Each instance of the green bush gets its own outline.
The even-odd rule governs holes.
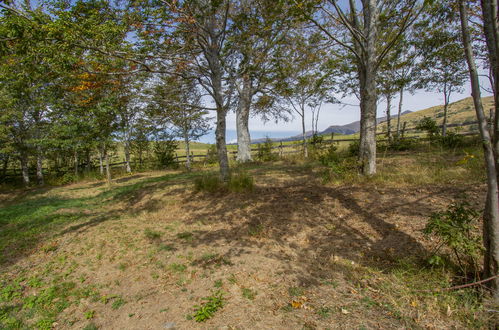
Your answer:
[[[352,142],[351,142],[348,147],[348,154],[351,156],[358,156],[360,151],[360,140],[356,140]]]
[[[78,178],[77,177],[74,173],[69,172],[67,173],[66,173],[60,178],[59,182],[62,186],[63,185],[69,184],[77,182]]]
[[[218,162],[218,158],[216,146],[215,143],[208,148],[206,159],[206,163],[210,164],[214,164]]]
[[[167,167],[175,167],[178,165],[175,160],[175,152],[177,148],[178,144],[176,141],[170,140],[163,141],[154,141],[153,151],[158,163],[162,168]]]
[[[241,172],[235,174],[231,176],[228,186],[230,191],[238,192],[251,191],[253,190],[254,186],[253,178],[250,176],[245,172]]]
[[[452,149],[453,148],[459,147],[463,146],[464,142],[464,137],[454,132],[448,132],[447,131],[446,136],[439,136],[438,141],[443,147]]]
[[[437,238],[437,243],[433,255],[430,259],[430,264],[437,264],[442,258],[436,254],[444,246],[448,247],[453,253],[457,260],[458,265],[463,274],[478,271],[478,261],[481,255],[482,249],[481,239],[474,227],[478,221],[478,217],[479,213],[475,210],[466,202],[451,204],[447,210],[442,212],[436,212],[431,215],[426,226],[423,231],[425,235]]]
[[[338,163],[340,161],[340,157],[338,153],[337,152],[337,147],[333,144],[331,144],[324,152],[319,155],[319,160],[323,166],[329,166],[334,163]]]
[[[416,147],[417,143],[414,139],[406,138],[394,138],[385,146],[389,149],[387,150],[399,151],[403,151],[410,150]]]
[[[427,132],[427,133],[430,138],[430,139],[438,135],[440,131],[440,129],[435,120],[429,117],[425,117],[419,121],[415,128],[418,130]]]
[[[222,190],[223,186],[223,183],[218,176],[219,175],[204,175],[200,177],[197,177],[194,181],[194,189],[198,192],[203,191],[207,192],[212,193]]]
[[[263,162],[268,161],[273,161],[278,159],[278,155],[272,152],[272,148],[273,144],[271,139],[267,137],[264,143],[262,143],[258,144],[257,148],[257,152],[256,159]]]

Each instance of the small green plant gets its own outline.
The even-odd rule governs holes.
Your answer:
[[[169,269],[175,272],[181,273],[185,271],[187,268],[187,266],[183,264],[177,263],[173,263],[169,265]]]
[[[95,311],[94,310],[90,310],[86,312],[85,313],[84,315],[86,319],[90,319],[94,318],[95,314]]]
[[[223,284],[223,282],[220,278],[218,281],[217,279],[214,283],[214,287],[217,288],[221,288]]]
[[[475,229],[479,213],[466,202],[451,204],[447,210],[442,212],[436,212],[431,215],[426,226],[423,231],[427,236],[435,236],[438,240],[433,255],[430,259],[430,263],[434,265],[440,265],[444,260],[440,257],[435,257],[441,247],[446,246],[452,251],[463,274],[467,274],[469,271],[478,272],[478,263],[482,250],[481,240]]]
[[[323,306],[316,310],[316,314],[320,316],[320,317],[324,319],[329,317],[331,315],[332,311],[333,310],[329,307]]]
[[[230,191],[238,192],[251,191],[253,190],[254,186],[253,178],[250,176],[245,172],[242,172],[232,175],[229,181],[228,186]]]
[[[89,324],[82,329],[84,330],[97,330],[98,328],[95,324],[91,323]]]
[[[176,235],[177,238],[180,239],[188,241],[192,241],[193,237],[193,234],[190,232],[181,232]]]
[[[319,155],[319,160],[323,166],[329,166],[334,163],[338,163],[340,160],[340,158],[337,152],[337,147],[333,144],[331,144],[325,151]]]
[[[257,294],[257,292],[252,290],[248,288],[242,288],[242,296],[250,300],[254,300]]]
[[[267,136],[265,142],[261,143],[257,145],[257,152],[256,159],[263,162],[268,161],[273,161],[278,159],[278,155],[273,153],[272,151],[272,147],[273,145],[272,140],[268,137]]]
[[[224,302],[223,293],[219,290],[211,295],[201,299],[206,302],[202,303],[204,304],[194,306],[195,310],[192,316],[197,322],[202,322],[212,318],[216,311],[223,307]]]
[[[447,132],[445,136],[440,136],[438,142],[445,148],[453,149],[454,148],[462,146],[464,142],[464,137],[454,132]]]
[[[161,233],[157,231],[152,230],[148,228],[147,227],[144,231],[144,235],[145,235],[147,239],[152,240],[150,241],[159,240],[161,237]]]
[[[123,306],[126,302],[122,297],[117,297],[113,302],[111,306],[113,310],[116,310]]]

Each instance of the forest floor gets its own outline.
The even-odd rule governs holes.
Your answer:
[[[57,187],[0,193],[0,328],[82,329],[227,329],[440,328],[490,328],[492,314],[473,289],[434,291],[457,284],[450,268],[430,268],[424,263],[434,243],[423,235],[422,230],[432,212],[445,210],[453,201],[465,200],[478,210],[482,209],[486,188],[478,171],[482,161],[461,151],[432,153],[417,157],[402,153],[380,158],[380,174],[368,180],[353,177],[337,182],[324,183],[323,167],[299,161],[255,164],[239,168],[254,179],[255,187],[252,191],[208,193],[195,191],[193,181],[207,172],[199,170],[193,172],[171,171],[140,173],[114,180],[110,188],[105,182],[89,182]],[[195,322],[195,306],[206,303],[205,297],[212,297],[205,310],[213,316],[203,322]]]

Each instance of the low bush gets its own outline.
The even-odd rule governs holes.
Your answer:
[[[207,192],[212,193],[222,190],[223,184],[223,183],[217,175],[204,175],[200,177],[199,177],[194,180],[194,189],[198,192],[203,191]]]
[[[256,159],[263,162],[268,161],[274,161],[278,159],[278,155],[272,152],[272,148],[273,144],[271,139],[267,137],[264,143],[262,143],[258,144],[257,148],[257,152]]]
[[[241,172],[233,175],[230,179],[228,185],[230,191],[237,192],[252,191],[254,187],[254,183],[253,178],[246,173],[247,172]]]

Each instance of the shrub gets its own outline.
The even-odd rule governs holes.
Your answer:
[[[167,140],[165,141],[155,141],[154,144],[153,151],[158,162],[161,167],[173,167],[177,166],[175,159],[175,151],[177,148],[177,142],[172,140]]]
[[[326,150],[326,151],[319,155],[319,161],[325,166],[329,166],[334,163],[338,163],[340,160],[340,158],[337,152],[337,147],[333,144],[331,144]]]
[[[273,161],[278,159],[278,155],[273,153],[272,152],[272,148],[273,144],[271,138],[267,137],[264,143],[262,143],[258,144],[257,148],[257,152],[256,159],[260,161]]]
[[[60,181],[59,181],[61,185],[64,185],[77,182],[77,176],[73,173],[67,172],[69,173],[65,173],[60,179]]]
[[[351,142],[349,146],[348,147],[348,154],[351,156],[358,156],[360,151],[360,141],[358,140],[354,140],[356,141]]]
[[[446,136],[440,136],[438,140],[441,145],[446,148],[454,148],[462,146],[464,142],[464,137],[454,132],[447,132]]]
[[[214,144],[208,148],[206,159],[206,163],[210,164],[214,164],[218,162],[218,159],[216,145]]]
[[[199,177],[194,180],[194,187],[196,192],[203,191],[213,193],[222,189],[223,185],[223,183],[217,175],[202,175],[204,176]]]
[[[398,151],[403,151],[412,149],[416,146],[417,142],[413,139],[405,138],[397,138],[397,137],[393,139],[388,143],[387,147],[389,150]]]
[[[427,132],[430,138],[430,139],[438,135],[440,131],[440,129],[436,123],[437,122],[433,119],[425,116],[424,118],[419,121],[415,128],[418,130]]]
[[[231,191],[237,192],[252,191],[254,187],[253,177],[249,176],[246,172],[241,172],[235,174],[230,178],[228,186]]]
[[[427,236],[432,235],[438,239],[433,255],[430,259],[430,263],[436,264],[443,259],[435,255],[442,246],[447,246],[454,254],[457,260],[459,267],[464,275],[471,271],[476,272],[478,269],[478,260],[482,252],[480,236],[475,233],[474,226],[478,219],[478,212],[469,206],[466,202],[451,204],[447,210],[442,212],[436,212],[431,215],[426,226],[423,231]]]

